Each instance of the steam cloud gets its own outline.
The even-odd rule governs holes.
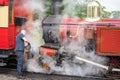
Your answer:
[[[39,65],[38,60],[41,55],[39,53],[39,47],[44,44],[44,40],[42,38],[43,31],[42,30],[41,21],[43,20],[44,16],[45,9],[46,9],[43,4],[42,0],[29,0],[28,2],[24,4],[24,7],[28,10],[37,12],[36,13],[37,16],[38,14],[37,20],[30,22],[28,20],[27,25],[28,25],[27,29],[28,33],[26,36],[29,40],[31,44],[31,52],[30,54],[34,56],[26,62],[28,72],[29,71],[36,72],[51,73],[62,74],[69,75],[73,75],[84,76],[92,74],[92,75],[97,74],[101,74],[99,73],[103,70],[102,69],[87,63],[81,61],[75,60],[72,61],[66,60],[63,61],[62,67],[59,67],[55,66],[55,62],[54,58],[47,56],[43,56],[44,58],[43,62],[47,63],[51,69],[48,71],[46,71]],[[101,64],[106,64],[108,60],[107,58],[98,56],[95,53],[95,51],[90,52],[86,52],[84,47],[80,44],[72,42],[68,45],[64,45],[66,46],[65,49],[67,51],[71,54],[75,54],[75,55],[79,56],[88,60],[94,61]],[[73,6],[75,6],[79,4],[75,1],[71,0],[63,0],[63,5],[65,4],[69,4],[64,10],[64,17],[69,17],[68,14],[75,18],[76,13],[70,13],[73,12],[75,11],[70,11],[74,9]],[[84,42],[84,38],[83,40],[79,42],[82,43]],[[81,34],[83,34],[82,32]]]

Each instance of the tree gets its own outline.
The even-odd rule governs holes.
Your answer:
[[[64,17],[68,17],[75,18],[73,17],[82,18],[86,18],[87,14],[87,7],[88,3],[89,3],[94,0],[58,0],[62,3],[62,7],[60,7],[60,15],[63,15]],[[107,9],[103,6],[101,6],[101,10],[102,14],[101,13],[101,18],[120,18],[120,11],[116,11],[110,12],[105,10]],[[54,15],[53,14],[52,9],[53,5],[52,4],[53,0],[45,0],[46,12],[46,16]]]
[[[62,11],[62,15],[69,17],[74,17],[85,18],[86,16],[86,8],[88,3],[92,1],[93,0],[63,0],[63,5],[64,7]]]
[[[45,0],[46,12],[46,16],[48,16],[52,15],[52,0]]]
[[[107,8],[103,7],[102,8],[101,13],[102,11],[101,17],[104,18],[110,18],[111,12],[104,10]]]
[[[111,16],[109,17],[114,18],[119,18],[120,20],[120,11],[112,11],[111,14]]]

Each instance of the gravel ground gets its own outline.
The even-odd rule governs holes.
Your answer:
[[[17,80],[17,78],[11,75],[8,75],[0,74],[0,80]]]
[[[17,74],[16,70],[4,69],[0,69],[0,80],[113,80],[111,79],[104,78],[94,77],[95,78],[91,77],[82,77],[68,76],[58,75],[50,74],[52,75],[48,74],[44,74],[32,73],[25,72],[26,74],[25,79],[19,79],[17,78]]]
[[[18,79],[16,76],[18,75],[14,74],[0,74],[0,80],[111,80],[113,79],[108,79],[102,78],[104,79],[100,78],[102,79],[96,78],[91,78],[83,77],[85,78],[77,77],[63,76],[56,75],[52,75],[38,74],[40,75],[36,74],[30,74],[25,77],[25,79]]]

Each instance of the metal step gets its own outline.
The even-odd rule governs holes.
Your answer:
[[[8,58],[8,55],[0,54],[0,58]]]
[[[6,66],[8,64],[4,63],[0,63],[0,66]]]

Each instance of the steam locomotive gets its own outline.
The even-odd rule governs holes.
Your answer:
[[[118,73],[119,73],[120,63],[120,48],[119,50],[120,44],[120,40],[119,36],[120,32],[120,20],[118,19],[101,19],[100,16],[100,4],[97,2],[91,2],[87,7],[87,17],[86,19],[72,18],[62,18],[62,16],[56,15],[50,16],[44,19],[42,23],[43,33],[43,38],[45,42],[45,44],[40,47],[40,53],[42,57],[42,60],[40,57],[40,62],[42,63],[43,67],[45,70],[49,70],[51,67],[49,63],[42,61],[44,60],[44,56],[46,56],[46,55],[54,59],[56,64],[54,65],[58,66],[62,66],[64,61],[67,59],[72,61],[75,59],[77,59],[86,63],[103,68],[108,71],[111,75],[115,74],[114,71]],[[83,57],[82,55],[86,54],[85,53],[81,51],[84,49],[86,50],[84,51],[90,55],[92,51],[96,55],[101,56],[109,58],[109,60],[107,64],[106,65],[108,66],[100,65],[103,63],[94,63],[96,62]],[[81,46],[85,48],[80,49]]]
[[[120,36],[119,38],[120,32],[120,20],[118,19],[101,19],[100,16],[100,6],[98,3],[94,2],[88,5],[87,19],[71,18],[62,18],[62,16],[58,15],[56,15],[50,16],[44,19],[42,23],[43,34],[43,38],[45,42],[45,44],[40,46],[39,50],[39,54],[41,55],[38,62],[45,70],[49,71],[51,68],[49,64],[44,62],[44,56],[46,56],[50,57],[55,61],[55,65],[58,66],[62,66],[63,62],[66,60],[74,61],[72,60],[77,59],[83,62],[88,63],[92,65],[98,66],[105,69],[109,71],[112,75],[117,71],[119,76],[120,66]],[[1,0],[0,3],[0,14],[1,12],[0,19],[0,56],[2,64],[7,62],[5,61],[11,61],[9,60],[13,58],[15,46],[15,38],[18,32],[16,31],[20,29],[20,28],[26,21],[31,20],[32,20],[32,13],[30,12],[23,6],[27,0],[19,0],[19,2],[16,0]],[[94,62],[80,57],[80,55],[78,56],[79,53],[85,53],[82,51],[83,49],[88,53],[94,52],[94,56],[95,55],[101,56],[109,58],[109,61],[107,62],[107,66],[101,65],[100,63],[96,63]],[[81,50],[80,51],[76,54],[77,50]],[[11,60],[13,63],[17,63],[12,60]],[[78,48],[79,45],[81,49]]]
[[[111,72],[113,67],[120,68],[119,45],[119,40],[120,24],[119,25],[120,20],[110,19],[106,19],[95,22],[86,22],[83,20],[70,18],[64,19],[60,18],[60,16],[48,16],[43,22],[43,26],[42,24],[43,30],[43,38],[45,42],[45,44],[40,47],[40,53],[42,56],[46,56],[46,55],[56,60],[56,64],[54,65],[61,66],[63,61],[66,59],[70,60],[74,60],[77,55],[79,54],[84,55],[84,53],[80,53],[74,54],[81,49],[77,47],[79,47],[81,46],[85,48],[85,52],[91,54],[91,52],[94,52],[95,55],[101,56],[109,58],[109,62],[107,64],[109,67],[106,69]],[[44,68],[48,70],[50,69],[49,64],[50,63],[45,63],[43,62],[43,68]],[[84,61],[84,62],[88,63],[85,61]],[[109,69],[110,67],[111,69],[111,70]],[[42,63],[42,60],[40,60],[41,61]],[[68,48],[69,47],[71,48]],[[77,49],[74,49],[75,48]],[[89,59],[88,60],[89,62]],[[118,71],[119,73],[119,70]]]

